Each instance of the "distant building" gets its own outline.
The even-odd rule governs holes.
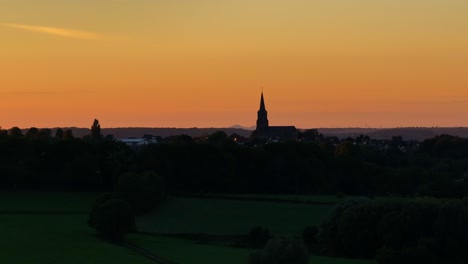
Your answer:
[[[124,143],[129,146],[140,146],[150,144],[158,143],[158,141],[153,139],[143,138],[127,138],[118,140]]]
[[[297,140],[298,135],[297,130],[294,126],[269,126],[268,116],[267,115],[268,113],[265,106],[264,97],[262,91],[260,102],[260,108],[257,113],[258,116],[256,129],[254,134],[256,138],[266,139],[271,141],[292,140]]]

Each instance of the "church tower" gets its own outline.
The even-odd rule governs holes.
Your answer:
[[[257,125],[256,130],[259,132],[263,131],[267,129],[269,125],[267,117],[267,112],[265,106],[263,94],[263,92],[261,93],[260,108],[257,113],[258,115],[257,121]]]

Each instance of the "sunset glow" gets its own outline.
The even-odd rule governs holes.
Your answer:
[[[14,126],[25,127],[90,126],[94,118],[98,118],[103,127],[141,126],[150,127],[220,127],[235,125],[251,126],[255,124],[262,86],[271,125],[294,125],[299,128],[326,127],[468,126],[468,1],[460,0],[358,0],[316,0],[242,0],[238,1],[206,0],[191,1],[107,0],[60,1],[56,0],[0,0],[0,127],[7,128]]]

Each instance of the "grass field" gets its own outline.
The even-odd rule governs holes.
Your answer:
[[[195,264],[199,263],[208,264],[217,264],[221,263],[226,264],[246,264],[248,260],[248,256],[254,250],[210,245],[196,244],[189,240],[177,238],[164,237],[158,236],[158,237],[139,235],[130,235],[129,240],[140,245],[164,258],[169,259],[178,263]],[[376,264],[375,260],[362,260],[334,258],[319,256],[311,256],[309,264]]]
[[[89,212],[94,200],[98,194],[94,193],[60,192],[0,192],[0,211],[36,211],[75,212],[81,212],[85,213]]]
[[[95,231],[87,226],[88,213],[92,203],[97,195],[93,193],[23,192],[14,193],[10,192],[0,193],[0,263],[107,263],[153,263],[143,257],[121,247],[107,243],[98,238]],[[76,212],[82,212],[82,214],[41,214],[41,212]]]
[[[333,206],[327,205],[292,204],[267,202],[224,200],[214,199],[182,198],[170,197],[160,208],[149,214],[138,218],[137,225],[141,231],[163,233],[195,233],[218,234],[247,234],[250,229],[255,226],[261,226],[270,229],[271,233],[283,235],[290,234],[299,235],[306,225],[319,225],[333,208]]]
[[[87,227],[86,223],[87,219],[87,215],[6,215],[2,214],[0,217],[0,246],[1,250],[0,257],[0,263],[47,263],[51,264],[74,263],[78,264],[87,263],[111,263],[116,264],[123,263],[153,263],[141,256],[134,254],[130,251],[120,247],[103,241],[96,237],[95,231]]]
[[[126,249],[103,241],[96,236],[96,232],[87,226],[87,214],[97,194],[89,193],[55,193],[22,192],[18,193],[0,193],[0,263],[111,263],[115,264],[126,263],[155,263]],[[149,215],[137,218],[139,230],[166,233],[246,234],[253,226],[259,225],[269,228],[274,234],[299,234],[306,225],[319,224],[333,207],[329,205],[316,205],[212,199],[178,198],[171,197],[159,208]],[[190,240],[180,238],[131,234],[127,239],[164,258],[183,264],[213,263],[238,264],[247,263],[247,259],[252,250],[203,244],[197,244]],[[355,260],[312,256],[310,263],[323,264],[376,264],[371,260]],[[66,214],[44,214],[40,212],[63,212]]]
[[[129,242],[130,241],[137,244],[163,258],[182,264],[199,263],[208,264],[212,263],[237,264],[247,263],[247,258],[251,251],[246,249],[235,248],[211,245],[197,244],[190,240],[178,238],[174,238],[158,236],[148,236],[135,234],[137,235],[128,235]]]
[[[349,198],[356,198],[356,196],[352,197],[348,197],[344,196],[343,197],[339,197],[335,195],[301,195],[279,194],[231,194],[214,193],[210,194],[204,194],[205,197],[225,197],[230,198],[253,199],[276,199],[288,201],[297,201],[323,203],[338,203],[343,201]]]

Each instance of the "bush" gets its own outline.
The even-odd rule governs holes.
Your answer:
[[[398,262],[400,259],[401,258],[398,251],[386,246],[384,246],[377,250],[376,255],[376,259],[379,264],[387,264],[398,263]]]
[[[258,226],[251,229],[248,236],[249,237],[249,241],[252,247],[256,248],[260,248],[264,247],[267,242],[270,238],[271,237],[268,229]]]
[[[302,235],[302,237],[305,245],[310,249],[311,249],[317,245],[317,241],[318,229],[316,226],[308,226],[303,230]]]
[[[88,226],[92,228],[96,228],[98,221],[98,215],[100,208],[103,204],[109,200],[117,198],[117,194],[115,193],[106,193],[99,195],[95,200],[90,213],[88,221]]]
[[[350,204],[349,201],[344,204],[337,206],[336,210],[332,212],[331,217],[322,224],[319,237],[323,251],[327,254],[338,256],[360,258],[372,258],[377,255],[380,263],[440,263],[432,260],[444,260],[444,263],[467,263],[468,255],[466,249],[468,245],[468,228],[466,224],[468,220],[468,207],[459,200],[441,200],[430,198],[404,199],[393,198]]]
[[[253,252],[249,257],[249,264],[307,264],[309,259],[306,247],[304,245],[300,240],[289,238],[274,238],[269,240],[265,247],[261,250]]]
[[[120,176],[117,185],[117,192],[121,198],[129,203],[136,213],[144,213],[155,207],[158,203],[162,201],[165,196],[164,189],[163,179],[153,171],[148,171],[141,173],[127,173]]]
[[[125,234],[127,233],[136,231],[135,217],[129,205],[125,201],[118,199],[110,199],[100,204],[96,209],[91,212],[89,223],[93,225],[96,230],[101,233],[107,238],[115,242],[119,242],[123,240]]]

